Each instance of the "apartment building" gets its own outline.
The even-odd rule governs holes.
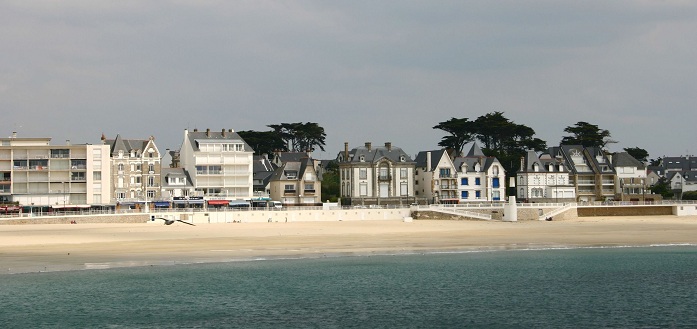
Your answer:
[[[161,154],[152,136],[147,139],[124,139],[118,133],[115,139],[108,139],[103,135],[101,139],[103,144],[109,146],[110,164],[112,174],[111,178],[114,202],[123,205],[133,205],[161,199]]]
[[[16,202],[24,206],[61,208],[72,207],[88,207],[92,205],[107,205],[111,203],[109,148],[105,145],[78,144],[50,145],[51,138],[19,138],[14,132],[10,138],[0,138],[0,202]]]
[[[228,205],[231,200],[247,200],[253,198],[253,149],[236,133],[231,129],[214,132],[209,129],[202,131],[195,129],[191,132],[186,128],[182,145],[179,152],[179,160],[181,167],[185,169],[194,187],[194,196],[203,198],[209,205],[220,206]]]

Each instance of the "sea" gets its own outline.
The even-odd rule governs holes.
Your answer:
[[[574,248],[453,252],[238,261],[219,263],[129,267],[105,269],[29,273],[0,275],[0,328],[697,328],[697,245],[672,246]]]

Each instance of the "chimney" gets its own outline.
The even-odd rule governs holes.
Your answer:
[[[426,154],[426,171],[431,171],[431,153],[429,150]]]
[[[233,129],[228,129],[228,130],[229,133],[233,133],[234,132]]]
[[[368,151],[372,150],[371,149],[371,142],[365,142],[365,146]]]
[[[391,151],[392,146],[391,142],[385,142],[385,148],[389,151]]]
[[[348,161],[349,148],[349,144],[350,143],[346,142],[344,144],[344,161]]]
[[[226,137],[226,130],[223,128],[221,132],[222,137]]]
[[[71,145],[70,140],[66,140],[66,145],[70,146]]]
[[[207,128],[206,131],[206,137],[210,137],[210,128]]]
[[[520,159],[520,171],[525,172],[525,163],[524,159],[526,158],[522,157]]]
[[[194,128],[193,132],[198,132],[198,129],[196,128]]]
[[[14,139],[17,138],[17,132],[15,131],[16,132],[12,132],[12,137],[10,137]]]

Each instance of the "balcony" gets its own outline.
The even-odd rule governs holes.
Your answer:
[[[389,181],[393,178],[392,177],[389,173],[388,175],[379,175],[378,178],[379,181]]]
[[[296,190],[284,190],[284,194],[285,196],[292,195],[296,195]]]

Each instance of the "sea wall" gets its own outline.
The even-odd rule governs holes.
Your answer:
[[[0,219],[0,225],[11,225],[34,224],[71,224],[71,222],[80,223],[146,223],[150,217],[149,214],[104,214],[102,215],[75,215],[67,216],[19,217]]]
[[[664,206],[658,205],[653,205],[649,206],[609,206],[587,207],[578,207],[578,216],[581,217],[608,216],[650,216],[669,215],[673,215],[673,206],[669,205]]]
[[[245,222],[293,222],[332,221],[373,220],[402,220],[406,217],[410,216],[410,210],[407,208],[399,209],[354,209],[304,210],[300,209],[296,210],[241,211],[200,212],[192,213],[168,213],[152,214],[161,217],[171,219],[181,219],[195,224],[204,223],[222,223]]]

